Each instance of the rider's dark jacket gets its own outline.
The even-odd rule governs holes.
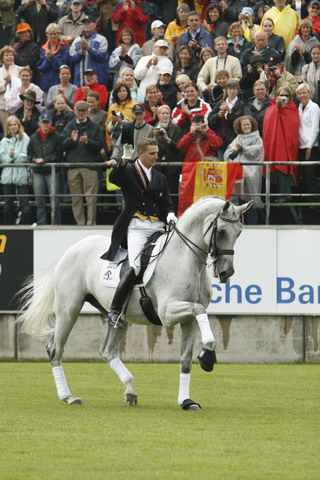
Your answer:
[[[174,207],[169,192],[166,176],[152,168],[152,175],[150,184],[145,188],[143,181],[139,175],[134,162],[130,162],[122,167],[121,162],[113,169],[110,175],[111,182],[122,188],[125,205],[123,210],[116,221],[113,228],[110,249],[100,258],[113,260],[119,247],[125,238],[129,224],[136,212],[146,216],[157,217],[165,223],[168,212],[174,212]]]

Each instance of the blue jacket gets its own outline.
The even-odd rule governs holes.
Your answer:
[[[73,83],[78,86],[82,86],[85,84],[83,76],[83,72],[88,68],[92,68],[97,71],[98,79],[98,83],[106,86],[108,83],[109,72],[108,51],[108,43],[106,38],[94,31],[90,36],[86,38],[90,46],[88,50],[83,53],[79,53],[81,49],[80,44],[81,37],[76,37],[71,46],[70,51],[70,60],[74,67],[73,76],[74,74]]]
[[[210,47],[213,51],[214,47],[214,44],[212,35],[201,25],[200,27],[200,31],[196,34],[196,39],[201,48],[206,47]],[[189,31],[188,29],[187,31],[180,35],[178,43],[176,49],[176,54],[178,53],[179,49],[182,45],[188,45],[188,43],[192,38]],[[198,57],[200,52],[196,52],[196,56]]]
[[[69,58],[69,45],[61,43],[59,49],[53,56],[50,60],[46,57],[47,46],[48,42],[41,46],[40,53],[40,58],[37,64],[37,69],[39,70],[40,74],[39,86],[44,92],[48,92],[49,88],[54,85],[60,84],[59,73],[59,67],[62,65],[68,64]]]

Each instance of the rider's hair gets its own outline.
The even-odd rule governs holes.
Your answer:
[[[137,147],[137,151],[143,153],[147,150],[148,146],[158,146],[158,144],[156,140],[151,138],[143,138],[138,142]]]

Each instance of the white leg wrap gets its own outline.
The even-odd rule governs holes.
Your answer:
[[[197,323],[198,322],[201,334],[202,342],[205,346],[207,344],[215,341],[215,339],[212,333],[210,325],[207,314],[200,314],[196,316]]]
[[[181,405],[184,400],[190,398],[189,388],[190,386],[190,374],[182,373],[180,373],[180,382],[178,400],[178,404]]]
[[[59,399],[62,400],[68,397],[71,393],[68,387],[65,376],[64,371],[62,366],[57,366],[59,367],[53,367],[52,370],[56,386]]]
[[[118,376],[121,382],[122,382],[125,386],[127,381],[133,379],[133,377],[129,370],[128,370],[119,358],[113,358],[109,363],[110,366],[115,372]]]

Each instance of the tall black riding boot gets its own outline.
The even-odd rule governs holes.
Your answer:
[[[116,290],[109,312],[107,317],[108,323],[116,328],[126,328],[126,322],[121,319],[121,315],[123,306],[137,279],[134,268],[130,267],[125,273],[121,279]]]

